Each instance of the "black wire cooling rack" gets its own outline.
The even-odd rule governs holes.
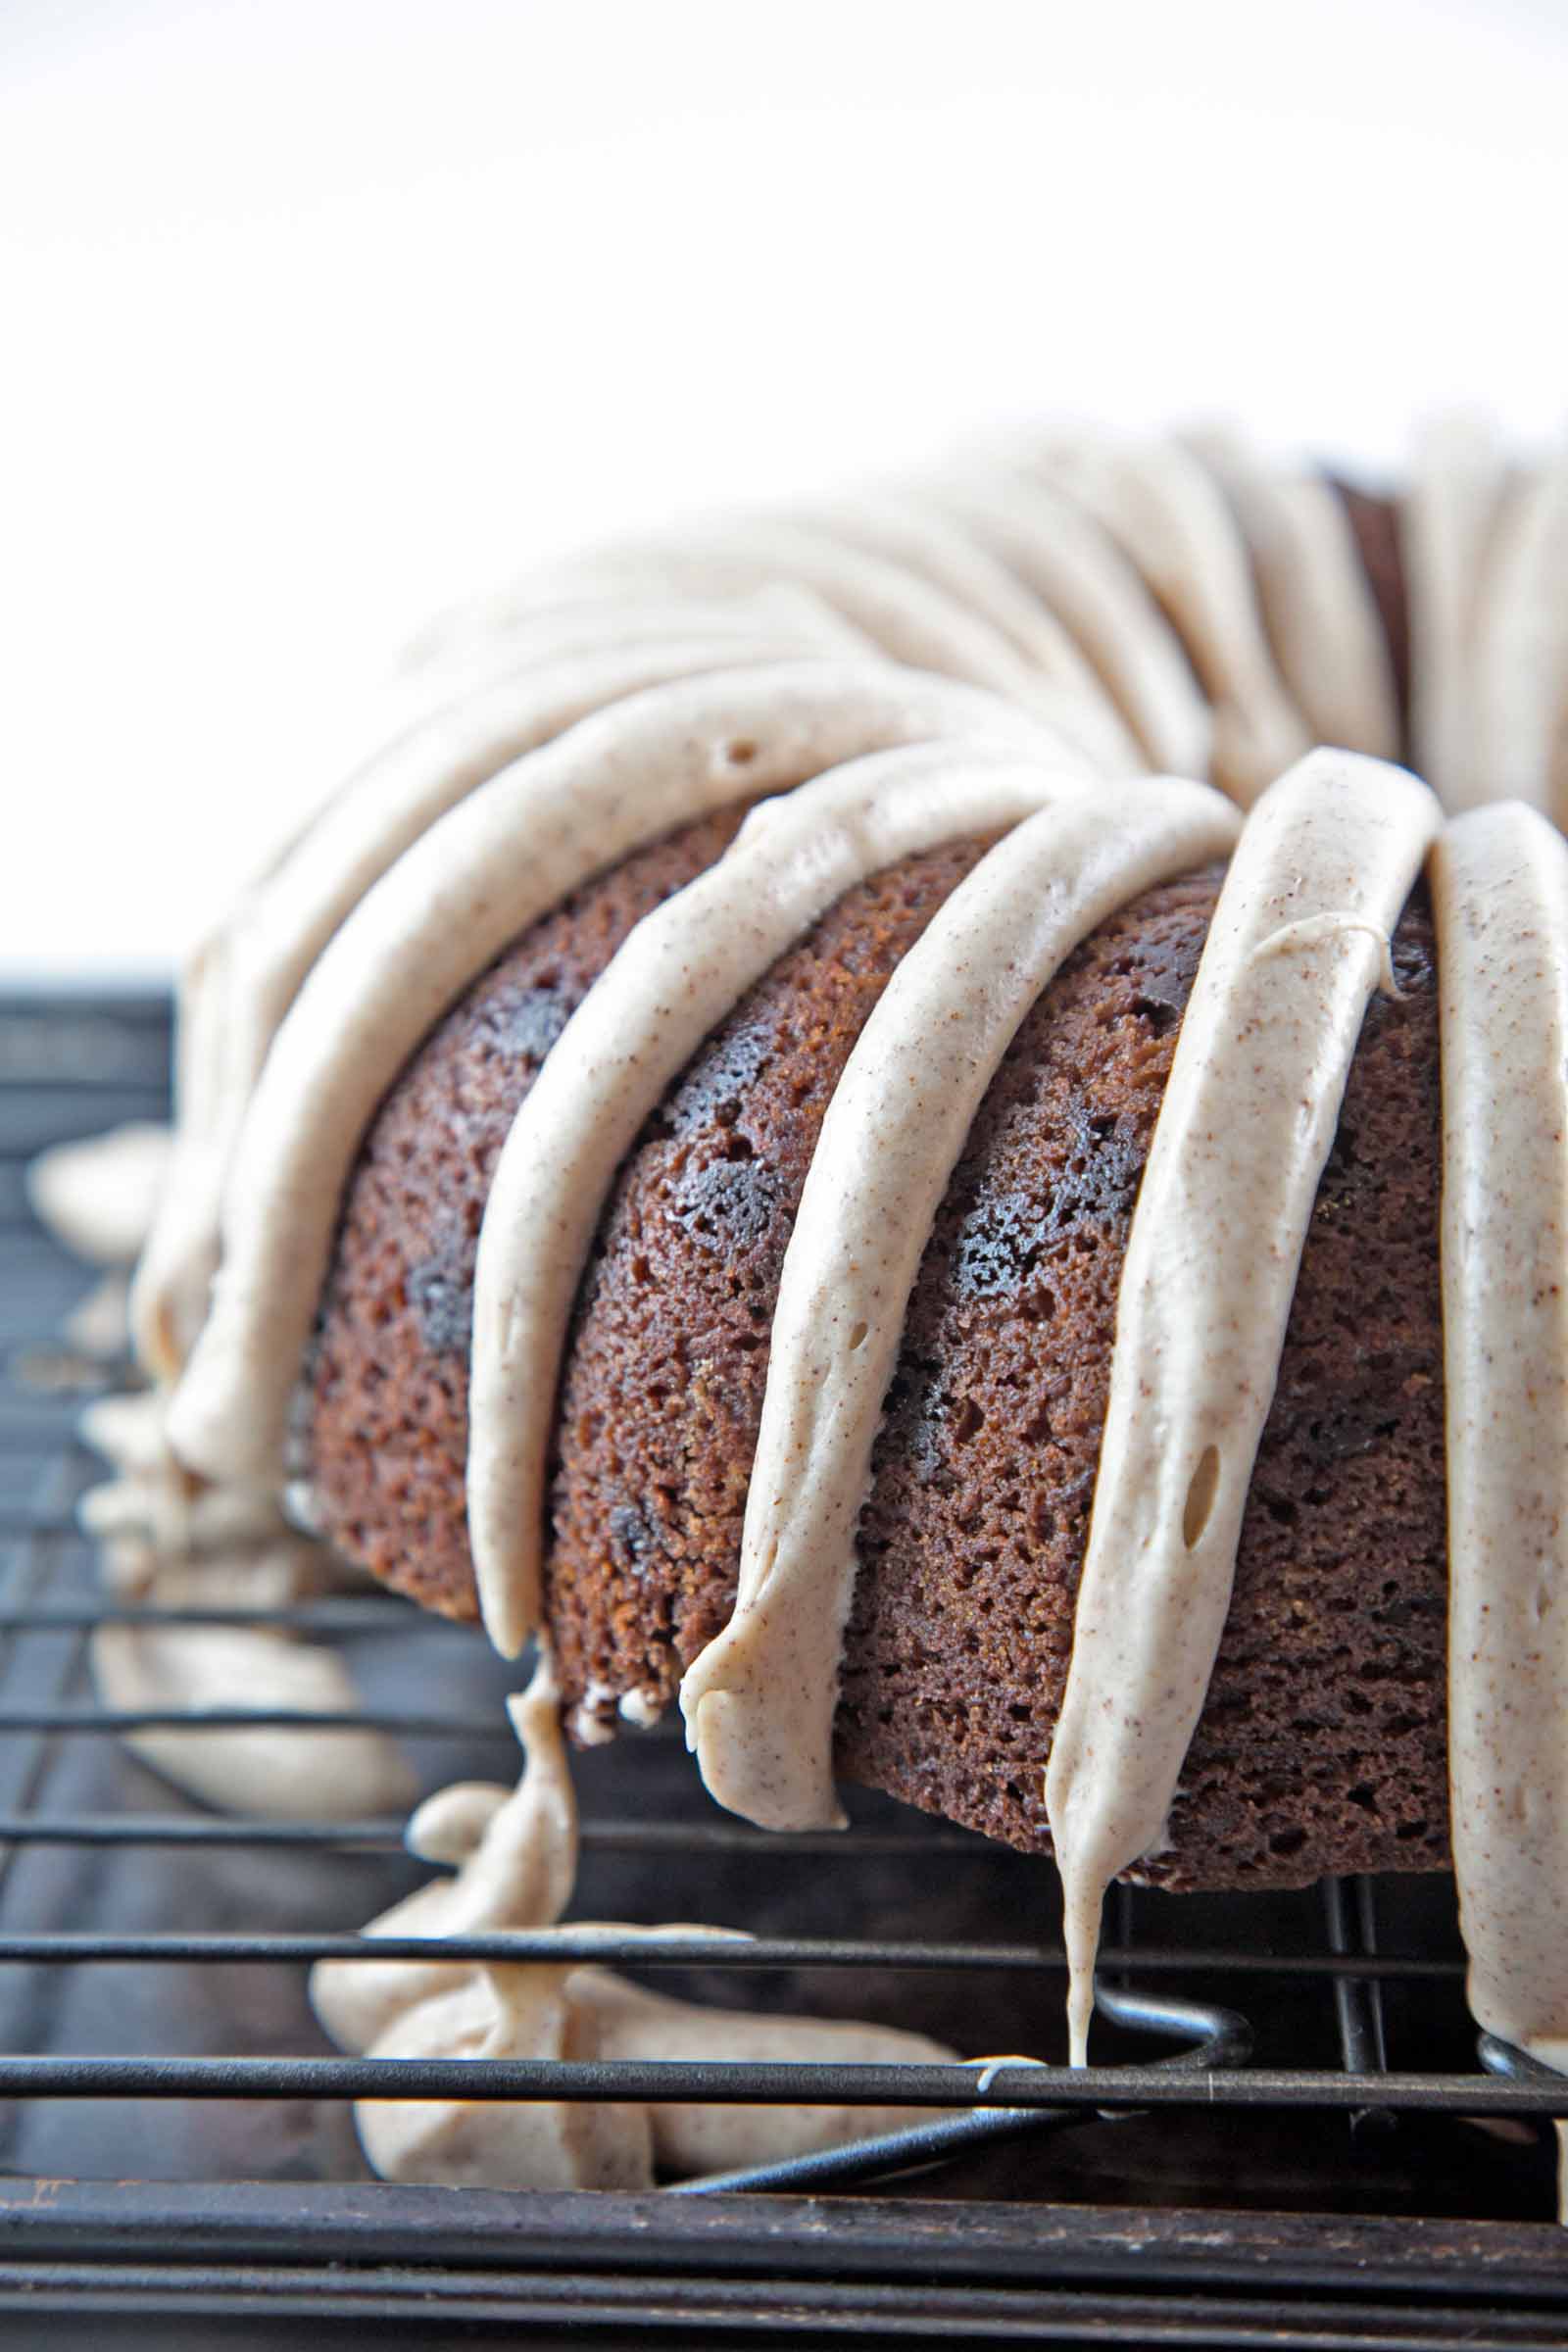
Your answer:
[[[205,1814],[131,1758],[120,1735],[190,1719],[106,1710],[90,1682],[90,1634],[104,1623],[277,1623],[345,1646],[366,1706],[356,1716],[209,1716],[207,1723],[373,1724],[396,1738],[426,1788],[460,1777],[514,1778],[501,1671],[474,1637],[370,1592],[272,1612],[152,1611],[106,1602],[74,1505],[96,1472],[74,1431],[98,1375],[61,1344],[61,1323],[89,1281],[39,1233],[26,1208],[24,1163],[45,1145],[165,1108],[170,1019],[162,999],[0,1000],[0,2326],[74,2323],[168,2342],[270,2342],[278,2329],[490,2332],[611,2343],[958,2334],[970,2339],[1340,2346],[1568,2343],[1568,2259],[1553,2212],[1548,2116],[1562,2085],[1468,2026],[1450,1889],[1445,1882],[1334,1882],[1310,1894],[1223,1901],[1118,1893],[1099,1987],[1105,2063],[1074,2076],[1060,2066],[1062,1972],[1050,1870],[874,1798],[855,1799],[851,1836],[775,1838],[719,1816],[697,1789],[677,1739],[660,1733],[583,1757],[582,1916],[646,1922],[581,1953],[710,2001],[869,2016],[925,2029],[965,2051],[1059,2063],[920,2068],[365,2061],[329,2053],[304,1998],[308,1964],[325,1956],[523,1958],[572,1949],[519,1936],[360,1943],[355,1929],[429,1873],[403,1855],[400,1820],[257,1821]],[[871,2102],[952,2110],[875,2142],[639,2197],[399,2188],[369,2179],[353,2134],[349,2101],[384,2095]],[[671,1914],[750,1931],[743,1946],[647,1934]]]

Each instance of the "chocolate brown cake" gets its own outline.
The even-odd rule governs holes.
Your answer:
[[[1080,949],[1019,1031],[950,1188],[913,1301],[864,1518],[836,1744],[843,1773],[1016,1844],[1049,1849],[1040,1781],[1066,1672],[1128,1222],[1219,876],[1207,870],[1149,894]],[[1443,1378],[1437,1268],[1438,1072],[1431,922],[1418,897],[1396,937],[1398,999],[1371,1006],[1301,1268],[1282,1370],[1249,1506],[1227,1632],[1156,1880],[1169,1885],[1297,1885],[1330,1870],[1442,1866],[1446,1854]],[[582,1293],[560,1413],[548,1594],[560,1674],[579,1730],[633,1688],[658,1711],[730,1612],[779,1271],[820,1120],[853,1042],[899,957],[978,853],[978,843],[913,860],[849,895],[750,996],[685,1073],[622,1173]],[[477,1616],[463,1511],[469,1310],[475,1239],[499,1145],[545,1049],[632,920],[723,846],[724,827],[695,827],[585,891],[501,960],[421,1051],[371,1129],[349,1198],[312,1366],[312,1474],[332,1541],[429,1606]]]

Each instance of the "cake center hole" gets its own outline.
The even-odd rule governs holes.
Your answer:
[[[1204,1449],[1189,1486],[1183,1516],[1183,1538],[1187,1549],[1192,1550],[1200,1541],[1209,1520],[1219,1480],[1220,1458],[1217,1447],[1211,1445]]]
[[[868,1326],[866,1322],[860,1321],[855,1324],[850,1334],[849,1345],[851,1351],[857,1351],[863,1346],[868,1335]]]

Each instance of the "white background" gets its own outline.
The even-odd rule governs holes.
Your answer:
[[[429,609],[560,546],[698,504],[802,488],[915,458],[973,428],[1058,409],[1138,423],[1216,410],[1371,468],[1396,459],[1412,414],[1457,399],[1487,401],[1523,434],[1556,430],[1568,382],[1568,9],[1551,0],[1035,0],[560,1],[409,0],[0,0],[0,968],[7,973],[166,971],[229,886],[330,779],[383,659]]]

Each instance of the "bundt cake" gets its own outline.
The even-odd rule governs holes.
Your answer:
[[[1060,1863],[1081,2055],[1101,1895],[1120,1871],[1177,1887],[1301,1884],[1328,1870],[1457,1866],[1478,2017],[1549,2058],[1568,2035],[1561,1572],[1568,1327],[1560,1285],[1568,1146],[1568,466],[1518,465],[1468,425],[1429,435],[1396,501],[1262,460],[1228,435],[1132,445],[1062,434],[888,491],[602,553],[453,617],[420,648],[398,727],[199,952],[182,993],[175,1171],[133,1294],[139,1350],[167,1392],[172,1451],[195,1479],[294,1498],[333,1547],[432,1607],[483,1621],[509,1655],[542,1627],[579,1741],[681,1708],[710,1788],[749,1818],[785,1828],[836,1821],[835,1771]]]

